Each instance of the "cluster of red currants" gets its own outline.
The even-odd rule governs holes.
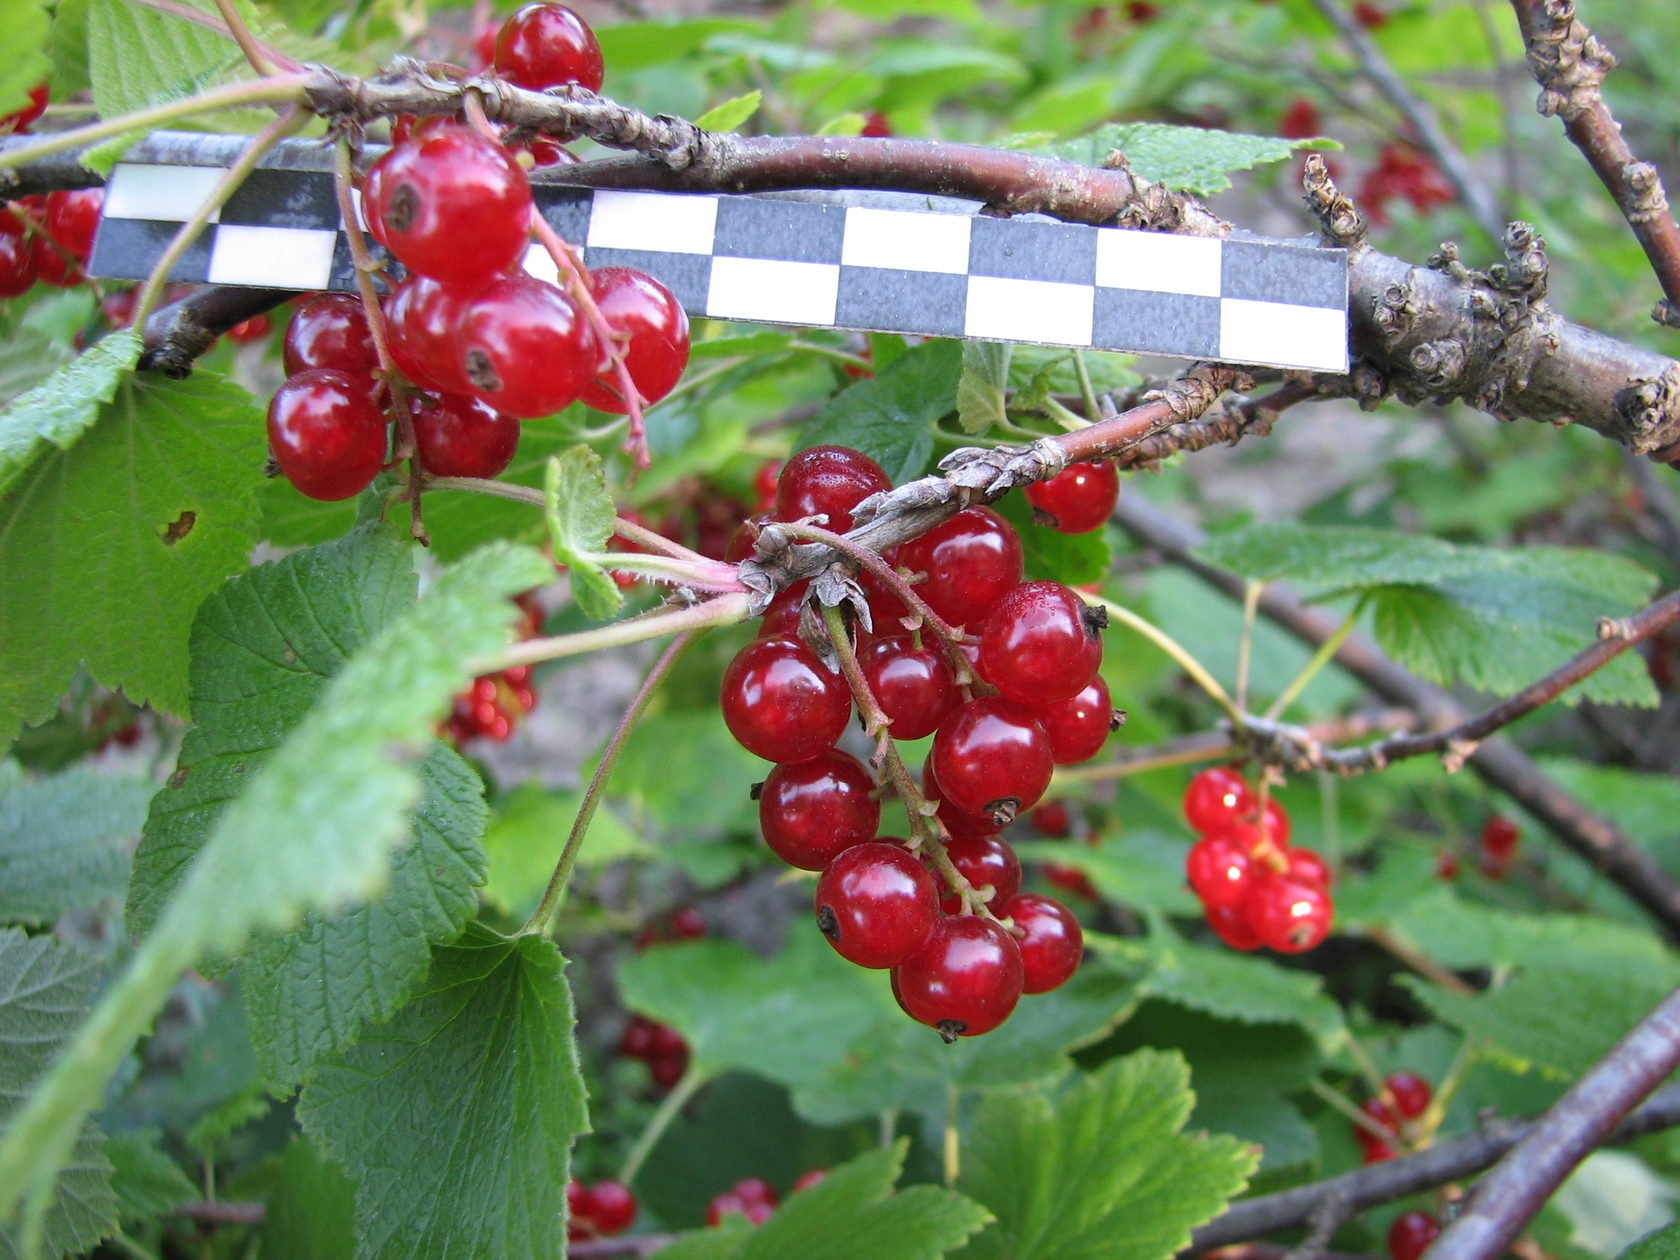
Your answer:
[[[800,592],[782,592],[768,610],[759,637],[740,651],[724,673],[720,705],[731,734],[748,750],[778,765],[756,790],[763,834],[772,851],[796,868],[821,872],[814,901],[818,925],[838,953],[863,967],[892,970],[893,991],[906,1012],[950,1038],[987,1032],[1008,1018],[1022,993],[1043,993],[1064,984],[1079,964],[1083,937],[1076,917],[1052,898],[1019,893],[1021,863],[998,832],[1043,795],[1056,764],[1086,760],[1100,749],[1116,720],[1099,668],[1103,615],[1057,582],[1022,582],[1022,546],[1012,526],[986,508],[970,508],[885,556],[945,626],[976,626],[948,653],[893,589],[865,570],[859,579],[870,606],[870,629],[856,628],[860,681],[893,738],[934,738],[922,775],[924,798],[936,804],[941,833],[920,844],[877,836],[880,812],[877,780],[859,761],[834,748],[852,715],[853,695],[841,673],[829,669],[798,635]],[[847,448],[815,447],[793,456],[781,470],[772,516],[785,522],[823,515],[832,531],[847,532],[857,502],[890,484],[875,462]]]
[[[726,1218],[732,1215],[743,1217],[752,1225],[762,1224],[772,1213],[780,1200],[773,1186],[762,1178],[748,1177],[740,1180],[711,1199],[706,1214],[706,1225],[713,1227],[721,1225]],[[800,1176],[791,1186],[789,1194],[795,1194],[820,1182],[827,1176],[827,1169],[811,1169]]]
[[[1217,766],[1194,775],[1184,797],[1185,818],[1200,837],[1186,856],[1187,881],[1202,901],[1209,924],[1224,943],[1245,952],[1264,946],[1287,954],[1313,949],[1327,937],[1333,915],[1329,869],[1315,851],[1289,846],[1290,820],[1281,804],[1268,796],[1263,808],[1238,770]]]
[[[458,746],[474,738],[484,738],[497,742],[506,741],[535,706],[537,697],[531,679],[531,666],[519,665],[476,678],[454,698],[450,713],[441,726],[439,734]],[[533,638],[541,628],[542,611],[532,595],[528,593],[514,599],[523,613],[515,631],[517,639]]]
[[[1393,1220],[1387,1234],[1387,1245],[1392,1260],[1421,1260],[1428,1248],[1442,1233],[1442,1225],[1436,1217],[1424,1211],[1413,1209],[1402,1213]]]
[[[666,286],[634,269],[606,267],[580,279],[571,293],[524,271],[535,215],[529,180],[513,148],[465,124],[442,118],[400,123],[393,146],[365,172],[359,206],[368,231],[408,272],[381,304],[394,367],[423,392],[409,401],[420,462],[434,476],[493,477],[507,467],[517,447],[520,420],[550,415],[577,401],[616,415],[632,411],[625,378],[643,404],[665,397],[686,367],[689,345],[688,318]],[[279,468],[306,496],[333,501],[364,490],[385,464],[388,445],[387,403],[364,320],[351,329],[344,299],[325,299],[345,326],[343,344],[298,359],[269,409],[269,436]],[[503,25],[495,41],[493,69],[501,78],[536,91],[575,82],[593,90],[601,85],[601,51],[586,23],[563,4],[541,3],[524,6]]]
[[[1374,225],[1381,226],[1387,222],[1386,204],[1397,198],[1405,200],[1420,214],[1426,213],[1435,207],[1452,203],[1457,197],[1455,189],[1431,158],[1413,144],[1402,142],[1386,143],[1379,152],[1377,163],[1365,173],[1355,201]]]
[[[654,1084],[662,1090],[672,1089],[687,1071],[690,1055],[689,1045],[675,1028],[636,1014],[628,1022],[618,1044],[618,1053],[623,1057],[644,1062]]]
[[[91,252],[104,197],[103,189],[91,188],[25,196],[14,201],[0,201],[0,299],[23,295],[38,282],[57,287],[73,287],[84,280],[83,268]],[[26,133],[43,114],[49,101],[49,85],[42,83],[29,91],[29,102],[23,109],[0,117],[0,136]]]
[[[1429,1081],[1413,1073],[1401,1072],[1384,1077],[1380,1093],[1361,1104],[1359,1109],[1368,1123],[1355,1124],[1352,1131],[1362,1150],[1366,1165],[1392,1159],[1396,1153],[1395,1143],[1401,1142],[1403,1126],[1423,1115],[1428,1108],[1433,1096]]]
[[[568,1182],[566,1193],[568,1214],[567,1230],[568,1242],[618,1235],[628,1229],[634,1221],[638,1207],[634,1193],[622,1182],[607,1178],[588,1186],[576,1177]]]

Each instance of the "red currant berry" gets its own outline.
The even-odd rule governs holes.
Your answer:
[[[1354,1134],[1363,1149],[1365,1164],[1380,1162],[1394,1157],[1395,1153],[1392,1144],[1397,1137],[1397,1123],[1391,1108],[1379,1098],[1371,1098],[1360,1104],[1359,1110],[1369,1119],[1374,1127],[1358,1124],[1354,1126]]]
[[[568,297],[555,287],[525,275],[500,278],[465,306],[458,335],[458,360],[477,395],[501,413],[523,419],[549,415],[575,401],[594,374],[599,352],[595,336]]]
[[[1082,929],[1077,919],[1065,906],[1051,898],[1036,894],[1022,894],[995,909],[1000,918],[1008,918],[1022,934],[1017,939],[1023,962],[1023,992],[1027,994],[1044,993],[1060,987],[1075,973],[1082,959],[1083,947]]]
[[[594,1236],[595,1227],[591,1211],[591,1197],[587,1188],[575,1177],[568,1181],[566,1189],[567,1219],[567,1241],[579,1241]]]
[[[807,1171],[798,1177],[790,1188],[790,1195],[809,1188],[823,1181],[828,1175],[828,1170],[824,1168],[815,1168]]]
[[[758,795],[760,826],[768,847],[783,861],[798,869],[821,871],[843,850],[870,840],[876,834],[880,817],[880,802],[872,796],[876,786],[869,773],[853,756],[828,748],[809,761],[775,767],[763,782]]]
[[[808,588],[808,581],[800,581],[778,592],[762,615],[758,634],[759,638],[793,638],[798,635],[802,607]]]
[[[1394,1109],[1402,1119],[1417,1119],[1426,1111],[1432,1099],[1432,1088],[1427,1080],[1416,1074],[1408,1072],[1401,1072],[1388,1075],[1383,1082],[1383,1087],[1387,1095],[1392,1097]]]
[[[946,853],[959,873],[977,890],[990,885],[994,891],[989,904],[996,916],[1003,917],[1003,911],[998,908],[1015,896],[1023,879],[1021,863],[1012,846],[998,835],[953,837],[946,845]],[[956,892],[948,892],[942,900],[941,907],[948,915],[960,911],[962,899]]]
[[[1328,888],[1332,881],[1331,871],[1321,856],[1312,850],[1302,848],[1288,850],[1284,855],[1288,867],[1287,874],[1294,879]]]
[[[1004,593],[1021,582],[1023,558],[1019,536],[1006,520],[986,507],[973,507],[899,546],[898,567],[925,576],[913,589],[937,615],[952,625],[978,624]]]
[[[721,688],[721,708],[730,732],[748,751],[767,760],[791,764],[812,759],[832,747],[843,732],[851,713],[851,696],[841,676],[825,667],[803,644],[791,639],[758,639],[741,650],[726,669]]]
[[[1243,848],[1228,836],[1216,835],[1203,838],[1191,846],[1186,858],[1186,875],[1192,889],[1209,909],[1237,910],[1246,899],[1252,884],[1252,860]]]
[[[378,362],[367,320],[360,301],[345,294],[321,293],[312,297],[296,311],[288,327],[283,344],[283,361],[288,375],[312,368],[326,368],[354,375],[370,375],[378,369]]]
[[[1191,779],[1184,798],[1185,817],[1193,829],[1204,834],[1225,829],[1253,812],[1255,802],[1241,773],[1230,767],[1212,767],[1198,773]]]
[[[576,12],[559,3],[532,3],[521,8],[503,24],[494,42],[493,65],[499,75],[516,85],[536,91],[574,82],[594,92],[600,89],[605,74],[601,49],[590,27]]]
[[[1004,594],[981,621],[979,665],[984,676],[1008,698],[1035,707],[1073,697],[1090,682],[1101,662],[1102,648],[1098,630],[1105,621],[1069,588],[1057,582],[1035,581],[1019,584]]]
[[[688,361],[690,341],[688,319],[674,295],[662,283],[639,271],[618,267],[602,267],[592,273],[591,292],[606,324],[622,339],[625,365],[643,403],[651,404],[665,397],[679,380]],[[586,406],[613,414],[627,414],[629,409],[622,396],[616,368],[604,361],[597,377],[586,386],[579,398]]]
[[[1113,461],[1103,461],[1072,464],[1054,477],[1027,485],[1024,495],[1034,511],[1034,519],[1064,534],[1081,534],[1099,529],[1113,512],[1120,492],[1119,476]]]
[[[333,501],[352,497],[370,485],[383,466],[387,447],[386,419],[375,401],[370,383],[339,372],[315,369],[290,377],[275,394],[268,409],[268,434],[271,448],[282,472],[302,494],[318,500]]]
[[[35,236],[33,246],[38,277],[42,282],[59,287],[70,287],[80,283],[84,277],[82,269],[91,253],[104,199],[104,190],[99,187],[69,191],[55,191],[47,195],[41,224],[44,234]]]
[[[1106,683],[1097,676],[1072,698],[1046,705],[1034,706],[1033,712],[1050,740],[1053,759],[1057,765],[1077,764],[1089,760],[1100,752],[1115,727],[1117,719]]]
[[[760,465],[754,476],[752,488],[755,502],[754,515],[766,515],[773,511],[783,460],[769,460]]]
[[[1481,832],[1481,846],[1484,853],[1494,858],[1508,859],[1512,856],[1520,841],[1520,833],[1515,823],[1505,816],[1496,814],[1489,818]]]
[[[30,238],[24,235],[12,235],[0,234],[0,298],[12,298],[24,294],[34,285],[38,273],[35,253]]]
[[[922,795],[937,806],[936,816],[952,837],[977,837],[995,835],[1000,829],[1000,825],[990,818],[982,815],[965,813],[943,797],[933,771],[933,763],[931,757],[924,762],[921,774]]]
[[[946,1042],[991,1031],[1007,1019],[1020,998],[1024,978],[1021,951],[1014,938],[994,920],[976,915],[942,917],[934,926],[923,946],[892,971],[893,991],[902,1008],[913,1018],[937,1029]]]
[[[28,91],[28,103],[22,109],[0,117],[0,134],[20,132],[24,131],[44,114],[49,98],[49,88],[47,83],[41,83]]]
[[[272,325],[268,315],[260,314],[232,326],[226,333],[228,339],[237,344],[246,344],[258,341],[267,337],[271,331]]]
[[[617,1051],[622,1057],[647,1061],[654,1054],[657,1023],[637,1014],[631,1017],[620,1038]]]
[[[686,1048],[679,1053],[657,1055],[648,1061],[649,1076],[653,1083],[661,1089],[670,1090],[682,1079],[688,1068],[689,1056]]]
[[[475,397],[446,395],[413,399],[411,407],[412,421],[420,461],[431,475],[442,477],[494,478],[508,467],[516,451],[522,429],[517,420],[501,415]]]
[[[506,149],[468,128],[450,124],[392,149],[378,181],[372,214],[381,222],[384,244],[411,270],[449,284],[474,284],[506,271],[521,260],[529,239],[532,202],[527,175]]]
[[[962,705],[936,732],[931,752],[932,766],[943,797],[965,813],[991,818],[1000,826],[1012,821],[1018,812],[1034,805],[1048,786],[1054,769],[1048,737],[1026,709],[1000,697],[981,697]]]
[[[1437,856],[1435,872],[1437,879],[1444,881],[1451,881],[1456,879],[1460,872],[1460,862],[1458,854],[1450,849],[1442,849]]]
[[[1441,1234],[1442,1228],[1435,1218],[1421,1211],[1409,1210],[1395,1218],[1387,1234],[1387,1244],[1392,1260],[1421,1260],[1428,1248]]]
[[[836,533],[846,533],[853,527],[852,508],[869,495],[890,489],[891,483],[883,470],[868,456],[849,448],[829,445],[809,448],[791,457],[782,468],[776,494],[775,515],[780,521],[795,521],[820,514],[827,518],[825,528]]]
[[[1249,924],[1242,907],[1232,907],[1209,905],[1205,907],[1207,922],[1217,937],[1225,944],[1240,951],[1247,952],[1258,949],[1262,943],[1261,939]]]
[[[962,700],[952,672],[943,654],[928,647],[918,648],[909,635],[892,635],[875,640],[860,654],[860,664],[865,679],[891,724],[890,733],[895,739],[912,740],[930,736]]]
[[[479,286],[449,287],[423,276],[414,276],[400,284],[384,303],[391,354],[399,370],[416,385],[436,393],[462,395],[470,394],[474,387],[461,363],[457,344],[459,328],[466,309],[481,290]]]
[[[902,844],[872,841],[846,848],[827,865],[818,881],[814,908],[820,930],[841,956],[862,967],[878,969],[896,966],[921,945],[939,916],[936,883],[931,873]]]
[[[604,1235],[615,1235],[629,1228],[634,1221],[637,1210],[637,1202],[632,1191],[621,1182],[607,1178],[589,1187],[590,1216],[598,1233]]]
[[[1322,885],[1303,881],[1262,868],[1256,875],[1250,895],[1243,908],[1254,931],[1268,948],[1285,953],[1298,953],[1314,948],[1324,940],[1329,932],[1333,909],[1329,895]]]
[[[1031,811],[1028,821],[1033,830],[1045,838],[1060,839],[1072,835],[1072,817],[1067,805],[1061,801],[1053,801],[1040,805]]]

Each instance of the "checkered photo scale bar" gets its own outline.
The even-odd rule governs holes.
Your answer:
[[[787,194],[703,195],[600,190],[539,183],[534,190],[540,211],[563,238],[582,245],[588,266],[631,265],[663,281],[690,314],[719,319],[1093,348],[1333,372],[1347,370],[1347,265],[1344,251],[1256,237],[1215,239],[1068,224],[1034,216],[1003,218],[928,210],[926,198],[903,198],[913,209],[839,202]],[[354,289],[353,273],[324,152],[289,144],[240,187],[170,275],[173,280],[303,290]],[[138,150],[113,170],[89,271],[99,277],[143,279],[185,218],[198,209],[222,173],[221,167],[178,164]],[[531,273],[553,280],[553,261],[535,244],[525,260]]]

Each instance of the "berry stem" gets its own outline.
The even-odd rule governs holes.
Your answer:
[[[521,930],[521,934],[541,933],[544,937],[552,934],[554,917],[560,905],[579,851],[609,779],[631,731],[643,715],[657,688],[700,632],[692,630],[676,635],[649,670],[609,739],[582,798],[579,809],[553,873],[539,903]]]
[[[1361,597],[1334,633],[1321,644],[1308,661],[1268,708],[1264,716],[1266,720],[1275,720],[1301,693],[1332,659],[1355,628],[1365,606],[1365,599]]]
[[[1245,713],[1248,709],[1248,695],[1252,656],[1253,638],[1260,596],[1264,589],[1264,583],[1249,580],[1244,589],[1242,630],[1239,639],[1235,689],[1235,704]]]
[[[1178,642],[1148,620],[1106,597],[1094,596],[1092,600],[1107,611],[1111,618],[1147,639],[1177,663],[1225,714],[1238,731],[1244,730],[1246,715],[1197,658]]]
[[[697,1069],[692,1056],[682,1076],[661,1102],[627,1155],[616,1179],[627,1185],[633,1185],[641,1168],[661,1138],[687,1103],[705,1082],[706,1078]]]
[[[255,37],[235,7],[231,0],[215,0],[216,7],[226,24],[228,34],[238,46],[253,70],[264,79],[274,77],[278,72],[264,48]]]
[[[1075,349],[1073,353],[1073,364],[1084,404],[1087,410],[1087,416],[1090,421],[1095,421],[1103,416],[1103,410],[1095,392],[1084,351]]]
[[[574,634],[533,638],[514,644],[497,654],[468,664],[474,677],[519,665],[531,665],[644,641],[687,631],[739,623],[750,617],[750,596],[741,592],[730,592],[695,604],[656,610],[645,615]]]

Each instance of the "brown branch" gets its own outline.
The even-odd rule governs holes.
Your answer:
[[[181,1204],[174,1209],[175,1214],[208,1226],[241,1225],[254,1225],[263,1223],[266,1217],[265,1205],[258,1201],[215,1201],[191,1201]]]
[[[1598,640],[1552,672],[1508,698],[1455,725],[1426,733],[1395,736],[1361,748],[1327,749],[1311,738],[1288,727],[1256,720],[1251,726],[1282,763],[1298,771],[1329,769],[1348,774],[1379,770],[1396,761],[1423,754],[1442,753],[1450,771],[1458,769],[1486,737],[1555,699],[1630,648],[1680,621],[1680,590],[1660,598],[1626,619],[1601,621]]]
[[[1581,1078],[1509,1152],[1492,1173],[1474,1189],[1467,1207],[1429,1249],[1430,1260],[1494,1260],[1512,1243],[1575,1167],[1606,1140],[1621,1120],[1680,1064],[1680,992],[1677,988]]]
[[[1536,107],[1541,116],[1559,115],[1569,139],[1576,145],[1614,200],[1648,258],[1665,295],[1652,312],[1656,321],[1680,328],[1680,227],[1671,215],[1661,178],[1654,164],[1637,160],[1601,94],[1602,83],[1617,59],[1576,17],[1572,0],[1511,0],[1526,46],[1529,69],[1541,88]]]
[[[1246,436],[1268,436],[1277,418],[1282,412],[1299,403],[1328,396],[1307,378],[1302,376],[1259,398],[1226,403],[1216,415],[1180,424],[1135,442],[1115,458],[1120,468],[1136,470],[1151,467],[1178,453],[1190,453],[1216,445],[1233,445]]]
[[[1674,935],[1680,936],[1680,884],[1647,852],[1630,842],[1612,822],[1593,814],[1550,779],[1516,746],[1498,736],[1484,742],[1465,763],[1491,786],[1514,799],[1570,849],[1594,865]],[[1335,655],[1335,662],[1386,700],[1413,710],[1428,728],[1457,726],[1470,717],[1449,694],[1402,669],[1358,634],[1349,636]],[[1197,529],[1132,496],[1122,496],[1113,517],[1124,529],[1234,599],[1242,600],[1246,585],[1242,579],[1197,560],[1190,553],[1204,538]],[[1309,607],[1281,586],[1272,585],[1260,596],[1259,611],[1294,636],[1315,647],[1322,644],[1339,630],[1341,620]]]
[[[1374,1164],[1318,1183],[1233,1203],[1223,1215],[1194,1232],[1190,1255],[1302,1225],[1325,1197],[1338,1196],[1360,1211],[1464,1179],[1488,1167],[1549,1123],[1557,1108],[1542,1121],[1494,1120],[1484,1124],[1479,1132],[1435,1144],[1423,1151]],[[1598,1144],[1616,1145],[1680,1124],[1680,1085],[1659,1092],[1615,1129],[1599,1135]],[[1444,1253],[1430,1251],[1431,1260]]]
[[[178,379],[188,376],[196,359],[209,350],[219,337],[238,324],[281,305],[296,295],[288,290],[215,287],[203,289],[156,311],[146,322],[140,368]]]

